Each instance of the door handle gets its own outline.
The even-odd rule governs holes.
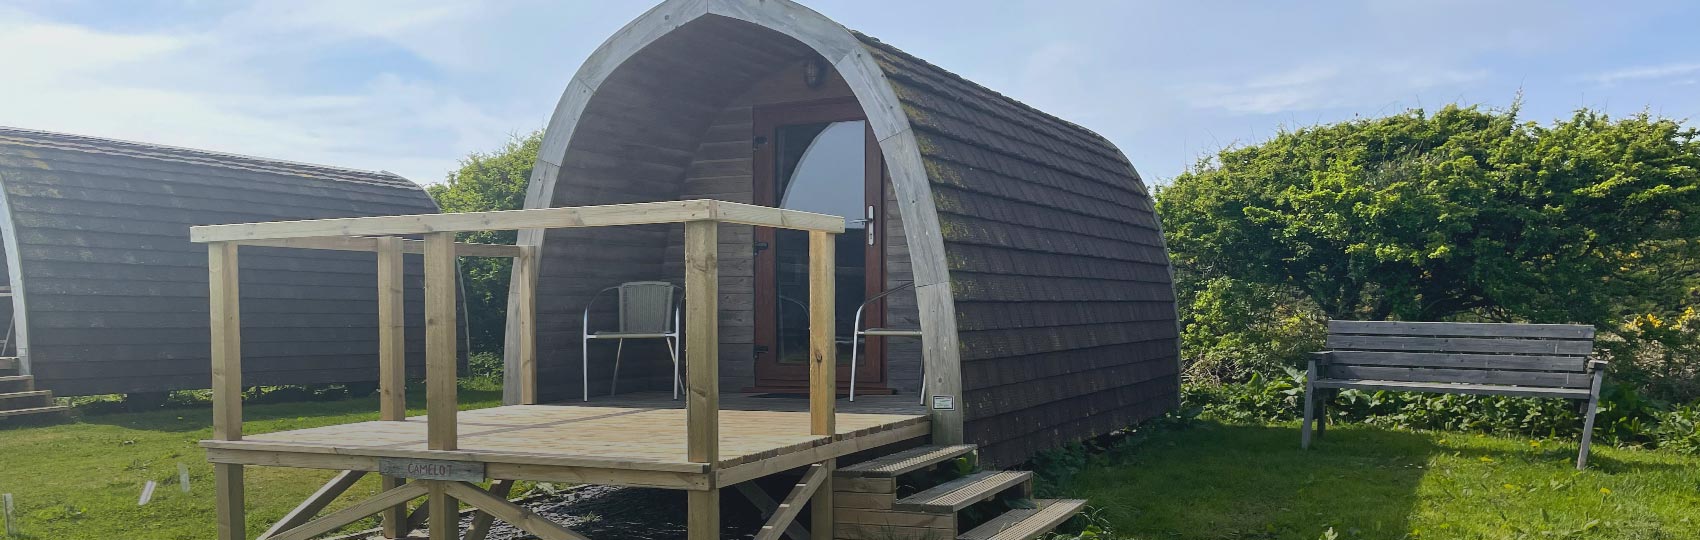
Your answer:
[[[868,246],[875,246],[876,233],[876,224],[875,226],[876,210],[874,205],[867,205],[865,215],[866,219],[861,220],[866,226],[866,242]]]

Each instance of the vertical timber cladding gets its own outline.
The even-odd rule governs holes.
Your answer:
[[[729,19],[704,17],[659,38],[612,71],[583,108],[566,148],[548,206],[572,206],[681,199],[691,191],[716,191],[711,198],[748,203],[748,108],[730,105],[755,82],[807,53],[801,44]],[[683,228],[677,225],[548,230],[539,256],[538,315],[539,391],[543,400],[575,396],[581,380],[581,314],[598,290],[627,281],[682,280]],[[749,372],[736,359],[751,356],[751,332],[738,326],[751,320],[753,281],[749,226],[720,227],[721,270],[724,373]],[[630,341],[620,367],[620,390],[665,390],[671,381],[669,357],[658,340]],[[614,343],[592,343],[589,379],[592,396],[607,393],[612,375]],[[610,296],[597,302],[592,318],[610,325],[614,305]],[[741,193],[728,186],[739,173],[746,175]]]
[[[1176,314],[1166,251],[1148,190],[1120,151],[1095,133],[1027,107],[866,36],[862,37],[908,112],[928,174],[944,240],[960,340],[966,440],[983,445],[982,456],[996,466],[1017,463],[1043,449],[1131,425],[1173,407],[1178,393]]]
[[[935,414],[935,437],[980,443],[990,464],[1017,463],[1036,451],[1133,424],[1172,407],[1178,395],[1177,332],[1168,260],[1149,193],[1122,153],[1099,135],[1004,97],[784,0],[669,0],[625,27],[587,60],[562,97],[534,173],[528,208],[700,197],[749,200],[741,186],[749,168],[735,135],[748,132],[744,94],[752,85],[812,53],[831,62],[868,114],[892,175],[891,194],[903,219],[885,232],[902,236],[903,253],[888,253],[888,283],[917,279],[921,293],[894,303],[899,311],[920,304],[934,390],[953,395],[955,409]],[[659,229],[619,234],[557,229],[542,235],[539,319],[544,390],[559,399],[578,386],[578,314],[594,291],[621,281],[676,275],[678,233]],[[722,280],[724,384],[741,386],[751,375],[731,358],[751,356],[746,286],[737,281],[751,272],[738,267],[749,232],[729,225],[718,240],[729,267]],[[632,371],[632,384],[666,388],[666,362]],[[611,358],[593,362],[591,378],[605,389]],[[893,361],[893,384],[912,377]]]
[[[144,392],[207,387],[209,381],[206,249],[187,240],[191,225],[437,212],[437,207],[418,185],[391,173],[360,171],[57,133],[0,128],[0,183],[12,212],[3,226],[16,255],[27,301],[30,354],[38,385],[61,395]],[[377,381],[378,336],[374,254],[243,247],[242,264],[246,383],[262,385]],[[409,372],[422,376],[423,318],[419,260],[407,263]]]
[[[703,136],[684,176],[679,199],[713,199],[752,204],[752,110],[761,107],[854,98],[841,76],[830,71],[816,89],[804,84],[804,59],[796,59],[759,80],[725,104]],[[754,386],[754,272],[752,227],[742,225],[723,225],[721,235],[721,383],[724,388],[736,389]],[[892,288],[911,281],[906,241],[893,190],[887,185],[887,212],[882,246],[886,249],[886,288]],[[887,346],[888,384],[900,392],[913,394],[919,390],[920,340],[891,340]],[[914,293],[906,290],[892,295],[886,304],[888,326],[913,328],[919,325]],[[665,274],[670,281],[682,279],[683,234],[678,228],[669,232]]]

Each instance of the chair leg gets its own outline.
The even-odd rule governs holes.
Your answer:
[[[623,352],[624,339],[619,339],[617,343],[616,357],[610,384],[610,397],[616,394],[618,376],[618,372]]]
[[[1315,421],[1315,437],[1319,439],[1325,435],[1329,419],[1327,412],[1329,403],[1333,398],[1336,390],[1330,389],[1322,390],[1317,399]]]
[[[1303,410],[1304,416],[1301,428],[1301,449],[1308,449],[1311,443],[1312,431],[1312,424],[1314,417],[1314,396],[1316,389],[1307,382],[1305,394],[1305,400]]]
[[[923,406],[927,405],[927,381],[925,373],[924,362],[920,369],[920,374],[921,384],[919,392],[919,403]]]
[[[666,339],[670,354],[672,358],[672,372],[673,378],[672,383],[673,395],[673,399],[677,400],[680,394],[681,382],[679,366],[678,343],[676,338],[668,337]]]
[[[1581,435],[1580,447],[1576,465],[1577,470],[1586,470],[1591,444],[1591,439],[1598,407],[1598,397],[1596,393],[1588,402],[1582,436]]]
[[[583,394],[582,399],[584,402],[588,402],[588,359],[589,355],[588,344],[591,341],[587,333],[582,339],[582,345],[581,349],[582,355],[581,365],[582,373]]]
[[[860,342],[855,332],[852,336],[852,357],[850,373],[849,390],[849,401],[854,403],[856,396],[856,387],[859,346]]]

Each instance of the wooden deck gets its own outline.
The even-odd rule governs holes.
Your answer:
[[[240,441],[203,440],[212,461],[220,463],[377,471],[379,458],[440,460],[484,463],[489,478],[540,480],[694,489],[723,486],[863,450],[927,435],[930,428],[925,412],[910,396],[866,396],[853,403],[839,400],[835,436],[811,436],[807,399],[767,394],[732,394],[722,396],[719,427],[720,460],[713,467],[688,461],[684,403],[660,392],[629,394],[583,402],[508,406],[460,412],[458,418],[459,448],[452,451],[427,450],[427,423],[424,415],[401,421],[373,421],[246,436]]]

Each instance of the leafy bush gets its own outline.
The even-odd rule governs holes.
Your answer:
[[[541,130],[525,135],[515,135],[500,149],[488,152],[475,152],[462,159],[457,170],[449,174],[442,183],[429,185],[425,188],[444,212],[468,212],[518,209],[522,207],[532,167],[542,140]],[[460,261],[470,347],[474,351],[501,351],[503,347],[511,259],[498,257],[461,257]],[[480,231],[457,233],[457,241],[494,244],[514,244],[518,235],[515,231]]]
[[[1278,377],[1320,343],[1325,319],[1588,323],[1602,330],[1597,349],[1613,363],[1612,380],[1655,399],[1684,403],[1700,398],[1700,232],[1700,131],[1680,121],[1644,113],[1616,119],[1588,109],[1546,125],[1520,119],[1517,111],[1448,105],[1436,111],[1412,110],[1381,118],[1365,118],[1283,132],[1258,144],[1224,149],[1156,190],[1155,197],[1175,271],[1187,380],[1197,383],[1242,383],[1253,373]]]
[[[1191,280],[1183,274],[1177,286],[1183,292],[1180,311],[1183,327],[1181,348],[1189,353],[1186,377],[1191,382],[1210,383],[1241,381],[1255,373],[1279,373],[1282,369],[1303,366],[1307,352],[1317,350],[1322,345],[1323,323],[1315,308],[1289,288],[1264,285],[1225,277]]]
[[[1674,408],[1661,416],[1656,427],[1653,431],[1653,436],[1661,448],[1692,454],[1700,455],[1700,401]]]
[[[504,372],[504,359],[502,353],[487,351],[471,353],[468,359],[468,369],[471,376],[487,378],[501,379]]]

